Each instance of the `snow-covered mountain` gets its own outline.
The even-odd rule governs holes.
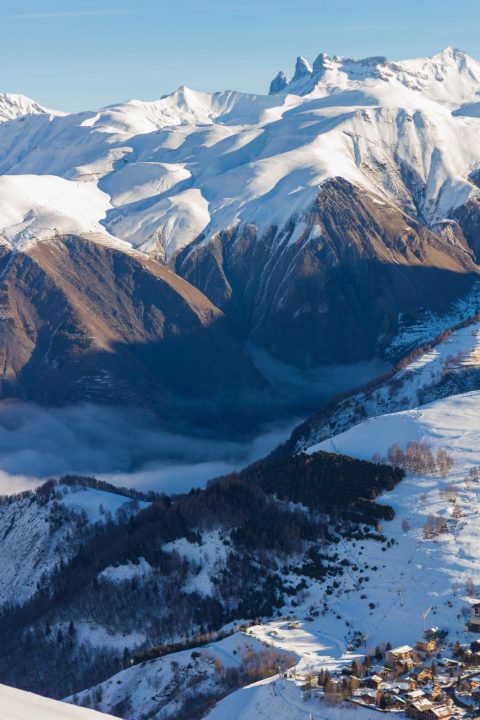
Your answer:
[[[61,114],[43,107],[33,100],[25,96],[20,94],[4,93],[0,93],[0,122],[5,122],[22,118],[28,115],[47,114]]]
[[[321,52],[311,65],[303,56],[297,58],[294,74],[290,81],[282,70],[272,82],[270,94],[283,93],[324,96],[334,94],[345,87],[351,89],[365,82],[380,80],[393,85],[402,85],[436,102],[447,105],[456,110],[460,105],[474,101],[478,94],[478,87],[480,80],[480,63],[470,57],[460,49],[449,47],[431,57],[399,61],[391,61],[384,56],[370,57],[360,60],[335,55],[331,58],[327,53]]]
[[[129,101],[95,111],[64,115],[44,111],[25,101],[3,101],[18,108],[19,118],[0,124],[0,237],[6,252],[29,253],[35,242],[66,234],[101,238],[115,251],[137,250],[147,261],[165,264],[206,295],[229,318],[239,336],[259,344],[278,357],[301,366],[365,358],[384,348],[397,333],[399,314],[446,309],[452,300],[469,290],[479,259],[480,193],[477,185],[480,160],[478,101],[480,65],[460,51],[449,49],[429,59],[393,62],[378,57],[358,61],[321,54],[312,65],[299,58],[293,79],[283,87],[278,77],[272,95],[252,95],[238,92],[200,93],[184,87],[155,102]]]

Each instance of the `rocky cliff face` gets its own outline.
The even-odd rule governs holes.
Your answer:
[[[200,413],[207,429],[212,423],[217,426],[233,419],[232,398],[243,391],[266,390],[266,386],[232,333],[226,318],[204,295],[159,263],[137,253],[128,254],[110,247],[97,237],[60,236],[54,239],[35,243],[25,252],[11,252],[4,248],[2,280],[0,290],[0,387],[1,397],[18,397],[49,405],[62,405],[81,401],[136,404],[154,410],[172,428]],[[193,409],[180,411],[178,406],[187,398]],[[214,413],[203,405],[208,400],[209,407],[216,400]]]
[[[246,225],[231,233],[221,233],[209,244],[200,244],[193,250],[180,255],[177,261],[177,271],[217,303],[249,338],[267,347],[269,351],[289,362],[304,366],[366,358],[386,345],[396,332],[400,312],[414,314],[425,308],[441,311],[457,296],[467,291],[477,271],[472,250],[462,233],[454,246],[450,238],[431,231],[393,205],[363,191],[340,177],[324,183],[314,203],[306,213],[295,216],[282,228],[273,227],[264,235],[258,238],[256,227]]]

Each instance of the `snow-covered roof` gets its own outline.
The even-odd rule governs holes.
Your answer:
[[[403,645],[398,647],[391,650],[390,653],[395,654],[403,654],[413,652],[413,648],[411,646],[407,645]]]

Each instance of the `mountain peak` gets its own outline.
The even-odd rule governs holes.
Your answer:
[[[307,76],[312,74],[312,68],[309,62],[302,56],[298,56],[296,62],[295,71],[294,75],[292,79],[292,83],[297,81]]]
[[[276,94],[282,91],[288,84],[288,79],[286,75],[283,71],[279,71],[276,75],[271,82],[269,92],[270,95]]]
[[[35,101],[22,94],[0,93],[0,122],[4,122],[17,119],[22,116],[36,114],[48,114],[50,111],[39,104]]]
[[[446,57],[455,59],[464,59],[469,57],[466,52],[458,48],[452,46],[448,46],[438,53],[435,57]]]
[[[295,73],[289,83],[284,73],[279,73],[271,84],[270,94],[286,92],[302,96],[312,94],[327,94],[352,85],[356,87],[363,81],[377,80],[400,83],[409,89],[420,92],[429,98],[450,106],[471,101],[480,90],[480,64],[459,48],[447,47],[434,56],[397,61],[390,61],[384,56],[373,56],[360,59],[336,55],[331,56],[322,51],[312,65],[304,58],[300,56],[296,59]]]

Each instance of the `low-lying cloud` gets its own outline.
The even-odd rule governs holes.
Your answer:
[[[75,406],[67,408],[45,408],[27,403],[4,401],[0,403],[0,493],[12,493],[37,485],[46,479],[72,473],[95,475],[116,484],[171,493],[187,491],[193,487],[203,487],[208,479],[238,469],[263,456],[288,437],[295,422],[291,421],[270,429],[249,442],[220,441],[172,434],[161,429],[153,416],[140,410],[89,405]]]
[[[72,473],[97,476],[115,484],[171,493],[187,491],[194,487],[203,487],[208,479],[237,470],[265,455],[286,439],[296,423],[337,393],[359,385],[385,369],[384,365],[378,361],[310,370],[298,370],[273,359],[263,351],[251,346],[251,356],[258,368],[269,380],[276,393],[273,398],[258,399],[259,403],[269,403],[267,416],[279,418],[278,422],[259,432],[255,439],[238,441],[209,439],[173,434],[162,429],[157,418],[148,412],[137,409],[86,404],[63,408],[48,408],[16,401],[0,401],[0,493],[12,493],[37,485],[46,479]],[[252,402],[245,397],[244,403]]]

